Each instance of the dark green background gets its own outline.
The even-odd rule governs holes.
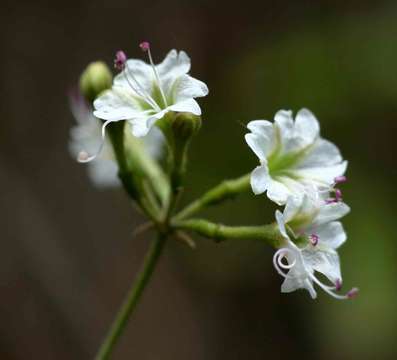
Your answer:
[[[320,292],[318,300],[312,301],[307,293],[280,294],[281,280],[270,263],[273,250],[260,244],[238,242],[216,245],[205,239],[197,239],[198,247],[194,252],[178,243],[171,244],[113,359],[237,359],[394,359],[396,355],[397,251],[395,230],[397,83],[397,4],[393,1],[247,1],[236,3],[225,1],[188,1],[146,2],[89,0],[47,3],[42,1],[5,3],[1,11],[0,183],[2,191],[0,206],[1,241],[0,262],[0,359],[91,359],[140,263],[150,237],[132,238],[132,230],[144,219],[132,210],[122,191],[98,192],[89,183],[83,166],[73,162],[67,151],[68,132],[73,122],[67,106],[66,93],[89,61],[102,59],[111,64],[114,52],[122,47],[132,58],[142,56],[137,45],[143,38],[151,41],[155,59],[159,62],[170,48],[185,49],[192,58],[192,75],[208,83],[211,95],[201,100],[204,126],[192,146],[185,202],[226,177],[235,177],[252,170],[257,161],[243,140],[245,122],[260,118],[271,119],[278,109],[310,108],[320,120],[323,135],[337,144],[349,163],[347,184],[343,186],[345,200],[353,209],[344,222],[349,238],[340,251],[345,287],[359,286],[361,295],[354,301],[339,302]],[[264,196],[245,195],[231,203],[205,213],[209,218],[231,224],[258,224],[272,220],[274,208]]]

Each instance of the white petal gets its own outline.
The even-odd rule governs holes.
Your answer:
[[[347,161],[335,165],[325,166],[327,165],[315,167],[297,168],[293,169],[293,174],[297,177],[304,179],[313,181],[319,185],[332,185],[335,178],[344,174],[346,170],[347,166]]]
[[[270,138],[272,137],[274,132],[273,128],[273,124],[269,121],[265,120],[252,120],[254,121],[250,121],[247,125],[247,128],[253,133],[265,136],[266,137]]]
[[[88,174],[90,179],[97,188],[106,188],[117,187],[121,185],[118,176],[118,167],[115,161],[97,158],[88,164]]]
[[[155,77],[153,70],[150,65],[141,60],[135,59],[129,59],[126,63],[126,68],[121,72],[115,76],[114,81],[114,86],[119,87],[130,90],[137,94],[152,93],[153,86]]]
[[[173,103],[182,101],[193,98],[206,96],[208,93],[208,88],[205,83],[192,77],[188,75],[183,75],[176,78],[171,78],[174,80],[172,86],[170,90],[165,90],[167,93],[170,92],[167,97],[171,98]],[[169,86],[164,85],[165,88]]]
[[[268,142],[268,139],[263,136],[259,134],[254,133],[250,133],[245,135],[245,138],[246,142],[251,149],[259,159],[261,161],[266,159],[267,152],[266,151],[267,146]]]
[[[313,233],[319,236],[319,243],[321,246],[324,245],[333,249],[337,249],[339,247],[345,242],[347,237],[342,224],[338,221],[334,221],[317,227],[317,229],[313,229]]]
[[[332,143],[326,140],[322,139],[318,139],[314,144],[311,150],[303,160],[303,161],[298,164],[297,168],[304,168],[321,167],[338,164],[343,160],[338,148]]]
[[[276,210],[275,215],[276,220],[281,234],[285,239],[289,240],[289,237],[286,231],[285,224],[285,220],[283,214],[278,210]]]
[[[135,105],[133,97],[126,91],[120,88],[113,88],[112,90],[108,90],[102,95],[94,101],[94,109],[95,107],[94,115],[99,118],[105,120],[116,121],[130,119],[138,114],[138,110]]]
[[[291,194],[290,190],[282,183],[271,178],[268,184],[267,193],[268,198],[273,201],[279,205],[284,205]]]
[[[283,133],[287,135],[287,138],[291,136],[293,132],[294,122],[293,124],[292,111],[290,110],[280,110],[276,113],[274,118],[275,122],[282,132]]]
[[[289,293],[301,288],[302,288],[302,285],[301,280],[300,282],[298,278],[289,278],[287,277],[284,281],[281,286],[281,292],[284,293]]]
[[[248,144],[260,159],[264,159],[271,151],[274,145],[274,131],[272,123],[268,121],[264,120],[255,120],[248,123],[247,127],[252,133],[246,135],[246,140]],[[256,152],[252,145],[254,141],[257,145],[254,147],[260,149],[260,155]],[[252,141],[247,139],[247,136],[252,137]]]
[[[278,128],[280,133],[281,141],[283,144],[287,142],[293,135],[294,128],[294,124],[292,116],[292,111],[280,110],[275,115],[275,123]]]
[[[250,182],[251,184],[252,189],[255,195],[261,194],[267,190],[270,179],[269,175],[268,170],[267,164],[262,164],[254,169],[254,170],[251,174]]]
[[[306,264],[307,264],[316,271],[321,273],[325,275],[333,284],[338,280],[341,280],[341,275],[339,257],[336,251],[332,250],[326,251],[319,251],[303,250],[302,253]]]
[[[136,117],[128,120],[129,124],[130,122],[132,134],[136,137],[142,137],[146,136],[152,127],[156,122],[158,120],[162,118],[169,110],[168,108],[152,115]]]
[[[303,278],[298,277],[294,277],[290,276],[292,277],[287,277],[284,281],[281,287],[281,292],[284,293],[289,293],[299,289],[306,289],[314,300],[317,296],[317,294],[314,288],[310,279],[305,277]],[[292,270],[287,274],[291,275],[290,274]]]
[[[189,99],[182,101],[168,107],[167,109],[171,111],[180,112],[188,112],[198,116],[201,115],[201,109],[197,102],[193,99]]]
[[[285,208],[283,213],[285,221],[288,223],[289,222],[296,216],[300,213],[302,204],[302,198],[299,196],[293,196],[293,195],[288,197]]]
[[[299,136],[303,141],[303,143],[308,145],[314,142],[319,135],[320,130],[318,121],[315,117],[309,110],[305,109],[301,109],[297,114],[295,120],[295,136]]]
[[[173,77],[178,76],[185,74],[189,72],[191,63],[189,58],[187,54],[183,51],[178,52],[174,49],[167,54],[162,63],[158,64],[156,68],[159,75],[160,79],[164,77],[171,76]]]
[[[348,207],[345,203],[340,202],[336,203],[327,204],[321,207],[316,217],[313,222],[313,226],[319,225],[331,222],[339,219],[347,214],[350,210],[349,205]]]

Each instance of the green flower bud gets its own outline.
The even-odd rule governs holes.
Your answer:
[[[201,117],[190,113],[182,112],[176,114],[172,121],[172,127],[175,138],[176,141],[180,140],[185,141],[189,140],[193,136],[200,130],[202,121],[201,122]]]
[[[105,63],[101,61],[90,63],[80,77],[80,91],[84,96],[90,103],[94,101],[99,94],[105,90],[111,88],[112,84],[112,74],[108,67]]]

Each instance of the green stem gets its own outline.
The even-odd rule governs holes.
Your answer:
[[[207,192],[201,197],[193,202],[176,215],[175,219],[180,220],[184,219],[196,213],[206,207],[234,197],[238,194],[245,191],[249,190],[250,186],[250,174],[247,174],[236,179],[228,180],[222,182],[218,185]]]
[[[280,247],[283,239],[278,229],[277,224],[272,224],[260,226],[228,226],[216,223],[213,223],[204,219],[191,219],[173,223],[173,226],[178,229],[192,231],[209,238],[219,241],[227,239],[246,239],[261,240],[276,248]]]
[[[144,289],[152,275],[156,265],[164,247],[167,238],[163,235],[159,234],[157,238],[153,241],[145,258],[143,264],[141,271],[139,272],[120,309],[109,331],[96,356],[95,360],[103,360],[108,359],[113,349],[124,330],[132,313],[135,309],[142,294]]]

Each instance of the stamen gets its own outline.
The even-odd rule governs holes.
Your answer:
[[[136,93],[143,98],[144,102],[145,101],[153,108],[157,110],[155,111],[161,111],[161,109],[150,95],[144,90],[135,77],[133,73],[132,73],[127,65],[125,68],[123,73],[125,78],[127,82],[133,90]],[[138,87],[138,89],[132,84],[128,76],[129,75],[134,82]]]
[[[78,155],[77,160],[79,162],[85,162],[88,158],[89,156],[87,152],[85,151],[80,151]]]
[[[342,175],[343,176],[339,176],[334,179],[335,184],[343,183],[347,181],[347,177]]]
[[[350,299],[354,298],[358,295],[359,289],[357,288],[353,288],[347,293],[347,297]]]
[[[338,202],[342,201],[342,191],[340,189],[336,188],[335,189],[335,196],[336,202]]]
[[[319,240],[319,236],[315,234],[311,234],[309,237],[310,241],[313,246],[316,246],[317,245]]]
[[[114,67],[120,71],[124,69],[127,58],[126,54],[121,50],[120,50],[116,52],[116,53],[114,61]]]
[[[351,299],[358,295],[358,288],[353,288],[348,292],[344,295],[340,295],[336,294],[333,290],[337,290],[336,291],[340,290],[341,283],[338,279],[335,284],[335,287],[331,287],[324,284],[315,277],[314,274],[310,274],[311,279],[318,285],[327,293],[333,297],[340,300]]]
[[[150,43],[146,41],[144,41],[140,43],[139,46],[141,49],[141,50],[145,52],[149,50],[150,48]]]
[[[102,151],[105,144],[106,129],[107,125],[111,123],[114,120],[108,120],[102,124],[101,135],[102,139],[101,143],[98,149],[93,155],[89,156],[89,154],[85,151],[81,151],[78,156],[77,161],[81,163],[87,163],[95,159]]]
[[[149,61],[156,79],[162,98],[162,99],[166,108],[168,106],[166,98],[162,88],[160,79],[155,65],[152,58],[150,47],[150,43],[146,41],[144,41],[140,43],[139,46],[142,50],[143,51],[148,53],[148,55]]]
[[[340,279],[337,279],[335,283],[335,289],[336,291],[340,291],[342,287],[342,283]]]
[[[273,264],[277,272],[282,276],[286,278],[292,276],[288,276],[288,273],[285,273],[284,270],[289,270],[295,266],[296,262],[295,253],[294,255],[293,251],[287,248],[281,248],[274,254],[273,259]],[[292,263],[290,264],[284,264],[282,261],[288,254],[293,255],[294,259]]]

